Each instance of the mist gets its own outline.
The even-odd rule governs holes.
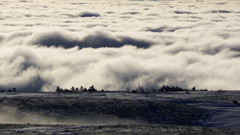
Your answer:
[[[13,106],[6,105],[0,107],[1,111],[0,112],[1,117],[0,118],[0,123],[15,124],[33,124],[58,125],[56,124],[63,125],[70,125],[91,126],[103,125],[124,124],[133,124],[137,122],[137,121],[132,120],[128,119],[120,118],[116,116],[102,114],[98,114],[72,115],[65,115],[57,112],[53,113],[45,111],[36,112],[24,110],[22,110],[17,107]],[[140,122],[139,120],[138,123]]]
[[[38,92],[42,91],[47,92],[55,91],[57,86],[65,88],[85,86],[86,87],[93,85],[98,89],[119,90],[123,90],[128,87],[133,89],[139,85],[146,87],[160,87],[163,85],[172,85],[186,88],[213,89],[238,90],[240,87],[240,73],[238,72],[240,65],[240,49],[239,44],[240,28],[239,24],[240,18],[239,1],[220,0],[222,2],[204,0],[200,2],[190,0],[183,5],[180,0],[168,1],[110,1],[106,0],[98,1],[56,1],[52,0],[46,1],[33,0],[26,2],[16,1],[0,2],[0,7],[2,11],[0,15],[0,89],[9,89],[15,87],[20,91]]]

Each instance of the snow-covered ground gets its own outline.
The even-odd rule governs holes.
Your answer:
[[[122,99],[138,101],[151,101],[155,102],[157,101],[166,102],[181,103],[201,108],[208,110],[210,118],[200,121],[202,126],[211,127],[223,128],[227,128],[240,129],[240,124],[238,120],[240,119],[240,104],[232,104],[233,100],[239,101],[240,95],[239,97],[240,92],[236,91],[192,91],[188,93],[182,92],[172,92],[153,94],[140,94],[121,92],[107,92],[85,93],[62,93],[59,95],[56,93],[1,93],[0,96],[1,103],[8,99],[15,98],[37,98],[45,97],[46,98],[54,98],[58,97],[59,99],[64,98],[75,98],[82,99],[86,100],[94,98],[113,99]],[[99,121],[112,116],[99,117],[99,118],[95,115],[89,117],[90,119],[80,119],[78,120],[89,121],[88,123],[82,125],[93,125],[94,121],[98,119]],[[136,123],[136,121],[121,120],[116,117],[112,117],[106,124],[111,124],[111,121],[117,121],[120,123]],[[32,114],[32,117],[42,118],[38,115]],[[90,121],[91,117],[93,119],[91,124]],[[96,126],[100,124],[95,123]],[[54,123],[58,124],[55,120]]]
[[[231,104],[227,103],[223,103],[205,102],[201,102],[203,103],[191,104],[197,107],[200,107],[208,110],[209,112],[210,110],[211,115],[210,119],[204,122],[203,121],[203,126],[210,127],[226,128],[239,129],[240,129],[240,105]]]

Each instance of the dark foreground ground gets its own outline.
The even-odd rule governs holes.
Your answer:
[[[239,135],[240,131],[238,127],[238,123],[228,122],[229,119],[224,118],[220,122],[222,116],[231,117],[237,120],[238,116],[233,117],[234,113],[225,112],[217,114],[216,111],[215,105],[218,107],[224,103],[224,108],[220,108],[226,110],[230,107],[235,110],[239,109],[239,105],[234,105],[231,103],[233,99],[238,100],[238,94],[233,95],[224,93],[197,93],[197,92],[189,94],[181,93],[149,94],[136,94],[120,92],[111,92],[107,93],[80,93],[62,94],[58,95],[55,93],[0,93],[0,124],[0,134],[170,134],[205,134],[218,134],[234,134]],[[234,125],[229,128],[215,128],[220,127],[225,123]],[[215,103],[213,99],[218,99]]]
[[[158,135],[160,134],[167,135],[221,135],[227,135],[225,134],[234,135],[239,135],[240,131],[239,130],[235,130],[214,128],[198,127],[194,126],[183,126],[171,125],[149,124],[132,124],[120,125],[122,124],[115,125],[93,126],[82,126],[60,125],[39,125],[19,124],[0,124],[0,134],[4,134],[3,135],[7,134],[32,135],[53,134],[62,134],[67,135],[84,134],[88,135],[89,134],[115,135],[123,134],[127,134],[131,135],[132,134],[137,135],[135,134],[144,135],[154,134]]]

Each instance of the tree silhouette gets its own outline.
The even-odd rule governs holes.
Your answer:
[[[12,91],[15,92],[16,92],[16,88],[14,87]]]
[[[80,86],[80,87],[79,91],[82,92],[84,92],[84,90],[83,86]]]
[[[126,88],[126,92],[130,92],[130,90],[127,86]]]
[[[93,92],[98,91],[94,88],[93,84],[88,90],[89,92]]]
[[[56,91],[56,92],[60,92],[60,90],[59,86],[57,86]]]
[[[76,87],[75,92],[79,92],[79,88],[77,88]]]
[[[140,83],[136,89],[137,92],[140,93],[144,93],[144,88],[140,86]]]

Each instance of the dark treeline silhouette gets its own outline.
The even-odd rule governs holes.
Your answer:
[[[197,87],[193,87],[192,89],[184,89],[177,86],[173,86],[163,85],[162,87],[158,88],[154,87],[156,88],[146,88],[142,87],[139,85],[135,90],[131,90],[128,88],[126,88],[126,92],[137,93],[155,93],[170,92],[175,92],[186,91],[184,92],[189,93],[189,91],[199,91],[195,88]],[[198,90],[201,91],[209,91],[206,89],[200,89],[202,90]]]
[[[0,92],[16,92],[17,91],[16,88],[11,88],[13,89],[4,90],[6,89],[0,89]]]
[[[145,88],[139,85],[139,86],[136,87],[136,89],[132,89],[126,88],[126,92],[133,93],[141,93],[145,94],[156,93],[173,92],[178,92],[185,91],[187,95],[190,91],[209,91],[206,89],[197,90],[196,87],[194,87],[191,89],[184,89],[180,87],[176,86],[172,86],[164,85],[163,86],[159,88],[155,87],[149,88]],[[61,93],[73,93],[90,92],[96,92],[99,90],[95,89],[94,85],[92,85],[92,86],[88,88],[89,89],[83,87],[83,86],[78,87],[74,87],[74,86],[70,89],[68,89],[64,88],[66,89],[61,88],[58,86],[57,85],[56,91],[58,94]],[[105,92],[105,90],[101,89],[103,90],[100,91]],[[106,92],[107,91],[108,91],[107,89]]]
[[[68,89],[64,88],[66,89],[61,88],[58,86],[57,85],[56,92],[58,93],[62,92],[60,93],[73,93],[88,92],[96,92],[99,90],[95,89],[94,85],[92,85],[92,86],[88,88],[88,89],[83,87],[83,86],[78,87],[80,88],[76,87],[75,89],[74,85],[71,89]],[[104,91],[103,89],[102,91]]]

